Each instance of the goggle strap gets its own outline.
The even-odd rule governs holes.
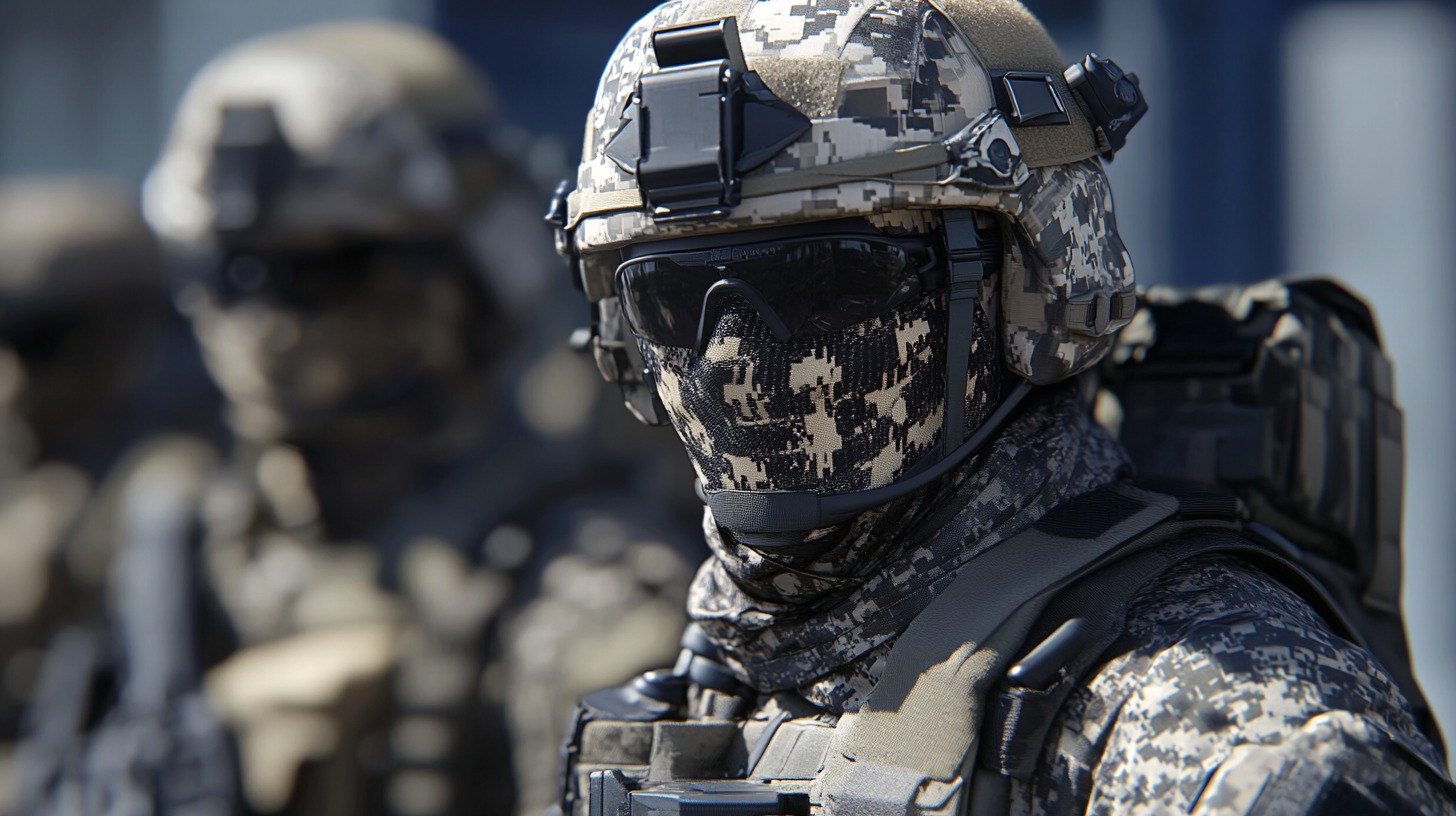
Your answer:
[[[947,349],[945,383],[945,408],[942,434],[945,450],[952,450],[959,446],[964,436],[964,416],[970,349],[973,336],[975,314],[986,272],[980,238],[972,212],[967,210],[953,210],[943,213],[945,241],[949,257]]]

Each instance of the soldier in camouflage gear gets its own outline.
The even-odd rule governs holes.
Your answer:
[[[565,747],[564,813],[611,813],[628,795],[766,802],[765,789],[789,796],[752,813],[1035,813],[1456,812],[1440,746],[1416,724],[1404,695],[1368,653],[1340,637],[1305,601],[1246,562],[1220,555],[1191,558],[1142,585],[1127,605],[1122,637],[1056,711],[1030,773],[987,783],[973,755],[919,757],[947,773],[907,777],[875,765],[877,754],[917,749],[880,743],[859,754],[844,748],[886,713],[874,697],[897,644],[932,601],[1002,555],[1055,510],[1129,478],[1128,455],[1091,417],[1087,372],[1133,315],[1133,273],[1098,157],[1116,151],[1144,107],[1135,77],[1094,56],[1069,69],[1037,20],[1013,0],[673,0],[628,32],[603,74],[574,191],[557,198],[558,247],[571,258],[597,315],[591,344],[601,370],[643,420],[672,423],[697,470],[712,558],[700,568],[689,596],[690,626],[677,667],[584,699]],[[981,702],[929,700],[950,721]],[[1116,519],[1111,504],[1089,515]]]
[[[548,436],[518,406],[515,378],[548,280],[564,278],[541,233],[538,198],[503,148],[489,90],[464,60],[434,35],[395,23],[357,22],[308,28],[250,41],[219,56],[193,79],[145,192],[146,212],[180,268],[179,303],[190,318],[238,439],[186,509],[198,540],[164,557],[196,562],[196,650],[173,675],[194,676],[235,746],[238,770],[231,784],[179,753],[187,717],[157,711],[150,738],[172,744],[173,756],[105,757],[118,728],[73,751],[69,770],[34,788],[31,812],[66,812],[72,802],[122,796],[133,812],[231,812],[307,814],[505,814],[550,800],[559,732],[572,699],[672,656],[688,569],[668,525],[631,496],[633,471],[599,458],[568,431]],[[137,685],[146,673],[123,654],[121,686]],[[105,723],[124,721],[130,690]],[[150,539],[121,545],[139,552],[156,548]],[[572,658],[596,660],[572,673]]]
[[[33,697],[46,640],[94,600],[105,570],[90,547],[113,485],[148,445],[146,439],[161,417],[152,415],[142,398],[144,386],[154,385],[170,315],[160,252],[131,194],[118,182],[96,177],[35,177],[0,183],[0,678],[0,813],[15,805],[11,757],[25,707]]]

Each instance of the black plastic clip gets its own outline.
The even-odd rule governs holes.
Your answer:
[[[716,210],[738,203],[739,187],[735,166],[741,132],[739,88],[746,67],[737,36],[736,21],[731,16],[711,23],[657,30],[651,35],[660,71],[642,76],[637,91],[642,114],[642,135],[645,149],[637,165],[638,179],[648,206],[659,215]]]
[[[1109,158],[1125,145],[1128,132],[1146,114],[1148,107],[1136,74],[1126,73],[1114,62],[1091,53],[1081,62],[1065,69],[1064,76],[1076,99],[1106,148],[1105,156]]]
[[[216,229],[223,232],[242,232],[258,228],[267,217],[277,198],[298,168],[298,157],[280,125],[277,112],[271,104],[229,106],[222,110],[220,128],[213,150],[215,167],[209,179],[214,199],[218,203],[215,218]]]
[[[993,87],[998,107],[1012,125],[1023,126],[1065,125],[1070,121],[1065,105],[1053,82],[1053,75],[1048,73],[1017,71],[998,71],[993,73]]]
[[[625,170],[636,175],[647,207],[656,220],[722,216],[741,199],[741,174],[757,168],[808,130],[812,124],[806,116],[773,94],[747,66],[741,48],[735,17],[726,17],[715,21],[655,30],[652,36],[659,71],[641,76],[632,103],[623,114],[623,124],[606,146],[605,154]]]
[[[552,226],[557,254],[567,262],[572,284],[578,290],[584,290],[584,283],[581,278],[579,262],[571,240],[570,232],[568,228],[569,210],[569,195],[575,186],[570,179],[563,179],[555,189],[544,220]]]

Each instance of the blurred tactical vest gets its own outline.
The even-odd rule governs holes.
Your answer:
[[[115,572],[110,632],[59,644],[55,687],[33,745],[32,812],[65,812],[75,801],[110,797],[141,813],[406,814],[506,813],[549,797],[559,732],[571,702],[583,692],[671,656],[692,546],[638,495],[633,464],[605,458],[582,437],[585,416],[553,423],[533,413],[544,401],[590,406],[592,394],[541,385],[558,354],[532,360],[531,334],[549,282],[562,277],[539,219],[538,197],[505,148],[489,89],[461,57],[428,32],[384,21],[320,25],[246,42],[214,59],[191,83],[145,192],[146,211],[176,266],[179,305],[191,320],[238,437],[229,456],[179,461],[130,493],[125,557]]]

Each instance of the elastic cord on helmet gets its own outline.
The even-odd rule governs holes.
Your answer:
[[[717,523],[731,530],[748,533],[782,533],[812,530],[843,522],[868,509],[912,493],[944,475],[966,460],[997,432],[1033,387],[1029,381],[1021,381],[970,438],[962,442],[970,349],[987,264],[1000,261],[1000,242],[982,239],[972,210],[950,210],[943,213],[944,237],[949,258],[948,290],[947,362],[945,380],[945,408],[939,454],[931,452],[896,482],[867,490],[822,496],[806,491],[751,491],[733,490],[707,491],[699,481],[696,490],[712,511]]]

